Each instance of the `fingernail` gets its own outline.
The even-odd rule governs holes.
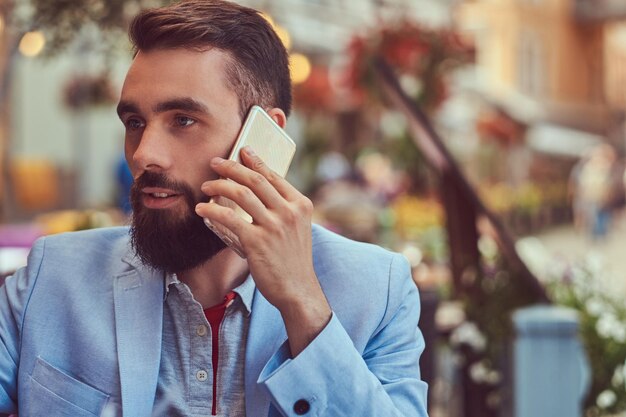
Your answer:
[[[256,154],[253,149],[249,146],[245,146],[243,149],[248,155],[252,156],[256,156]]]
[[[219,165],[223,163],[226,160],[220,157],[216,157],[212,159],[211,162],[214,165]]]

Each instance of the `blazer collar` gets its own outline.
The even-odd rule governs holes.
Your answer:
[[[115,326],[123,412],[125,417],[143,417],[151,414],[155,396],[159,370],[161,349],[164,280],[162,274],[144,266],[133,256],[132,251],[127,253],[123,260],[133,267],[116,276],[114,282]]]

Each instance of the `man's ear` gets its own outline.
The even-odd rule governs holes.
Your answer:
[[[286,125],[287,118],[283,110],[275,107],[266,112],[268,113],[268,114],[280,127],[284,129]]]

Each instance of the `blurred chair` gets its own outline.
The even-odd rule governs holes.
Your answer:
[[[14,200],[18,209],[35,212],[54,208],[58,206],[60,198],[60,187],[57,167],[51,161],[43,159],[27,158],[17,158],[12,161],[9,168],[11,185],[14,196]]]

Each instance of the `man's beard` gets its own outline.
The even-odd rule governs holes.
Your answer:
[[[206,227],[202,218],[195,213],[195,205],[203,201],[195,197],[192,189],[187,184],[170,180],[165,175],[146,171],[136,180],[131,189],[131,203],[133,211],[131,229],[131,243],[136,253],[142,262],[154,268],[173,273],[189,270],[201,265],[227,246],[222,241],[222,240]],[[142,194],[141,190],[146,187],[156,187],[171,190],[183,196],[185,203],[185,212],[181,215],[169,209],[150,209],[145,207],[142,202]]]

